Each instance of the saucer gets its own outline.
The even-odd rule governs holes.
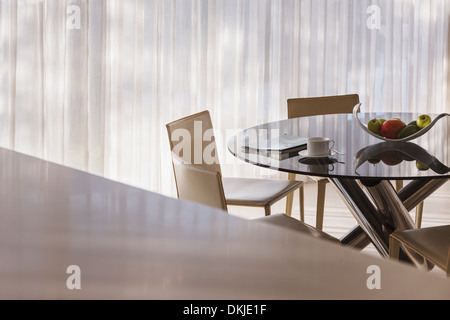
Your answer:
[[[332,151],[328,154],[324,155],[316,155],[314,156],[308,155],[308,150],[307,149],[300,151],[298,154],[303,157],[308,158],[326,158],[337,154],[338,153],[334,150],[330,150]]]

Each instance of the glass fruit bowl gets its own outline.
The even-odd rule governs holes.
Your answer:
[[[361,104],[362,103],[358,103],[353,109],[353,116],[354,118],[362,129],[372,136],[378,139],[390,142],[400,142],[409,141],[417,138],[423,135],[429,131],[440,119],[446,116],[450,116],[450,114],[446,113],[441,113],[434,119],[424,128],[420,129],[419,131],[403,138],[392,139],[377,134],[373,132],[368,129],[367,125],[361,122],[357,115],[360,110]]]

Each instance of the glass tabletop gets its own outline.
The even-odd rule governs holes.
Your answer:
[[[390,180],[404,180],[438,178],[450,178],[449,136],[449,117],[442,118],[424,135],[408,142],[387,142],[370,135],[361,128],[351,114],[334,114],[328,115],[297,118],[273,122],[247,129],[234,136],[228,143],[228,148],[231,153],[242,160],[263,167],[286,172],[308,175],[340,178]],[[326,137],[332,139],[335,143],[331,157],[307,157],[306,146],[301,140],[310,137]],[[415,113],[359,113],[358,116],[362,123],[368,123],[372,118],[383,119],[399,118],[407,124],[417,119],[420,115]],[[289,146],[272,142],[280,140],[282,136],[290,138],[293,144]],[[428,114],[433,119],[438,115]]]

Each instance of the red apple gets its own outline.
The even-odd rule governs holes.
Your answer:
[[[390,150],[391,151],[384,151],[384,152],[380,154],[380,159],[381,157],[382,162],[389,166],[394,166],[400,164],[403,160],[400,153],[399,152]]]
[[[397,139],[398,134],[402,129],[406,127],[406,124],[402,121],[398,119],[390,119],[383,123],[381,127],[381,132],[382,136],[383,136],[390,139]]]

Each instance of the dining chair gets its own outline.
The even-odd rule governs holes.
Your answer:
[[[415,252],[429,261],[444,271],[449,278],[450,274],[450,225],[441,226],[413,229],[391,233],[389,241],[389,255],[391,260],[399,260],[400,246],[404,246]]]
[[[222,177],[219,171],[215,171],[206,170],[185,162],[175,154],[172,153],[174,173],[178,195],[178,198],[206,205],[212,207],[220,209],[227,213],[227,201],[222,182]],[[261,222],[277,226],[284,229],[293,231],[308,235],[312,237],[329,241],[334,243],[340,245],[340,241],[336,238],[329,234],[319,230],[285,214],[272,214],[272,215],[254,219],[251,221]]]
[[[358,94],[349,94],[347,95],[299,98],[292,98],[287,100],[288,114],[288,119],[302,117],[341,113],[352,113],[354,106],[359,103],[359,98]],[[316,219],[316,228],[322,231],[323,227],[325,197],[326,185],[329,180],[325,177],[320,177],[308,176],[317,182],[317,196]],[[296,175],[291,173],[288,174],[288,179],[292,181],[296,181]],[[290,195],[286,204],[287,210],[291,205],[292,201],[292,195]]]
[[[218,172],[221,173],[221,168],[216,147],[211,118],[209,111],[207,110],[176,120],[166,125],[169,138],[171,152],[182,158],[186,162],[194,164],[196,167],[207,170],[214,173]],[[271,214],[271,206],[275,203],[284,198],[298,189],[300,194],[300,210],[303,214],[303,182],[299,181],[292,181],[269,179],[243,178],[230,177],[222,177],[225,195],[227,205],[259,207],[264,207],[266,217]],[[290,216],[292,211],[290,210],[285,213]]]

